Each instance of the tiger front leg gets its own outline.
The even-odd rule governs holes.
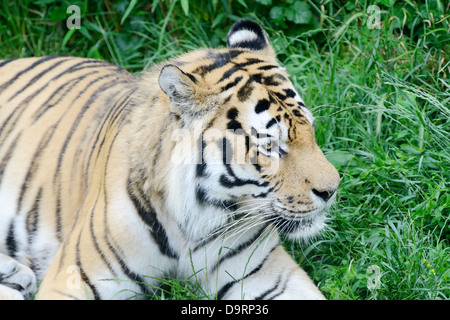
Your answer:
[[[224,299],[258,299],[266,300],[272,299],[321,300],[326,299],[322,294],[303,269],[302,270],[281,246],[277,246],[270,254],[259,269],[248,275],[241,280],[233,283],[229,283],[226,293],[221,297]]]

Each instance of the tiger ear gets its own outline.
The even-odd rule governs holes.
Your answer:
[[[195,94],[195,78],[191,77],[186,73],[179,68],[174,65],[169,64],[163,67],[160,73],[159,78],[159,84],[162,90],[168,95],[172,102],[181,103],[192,98]]]
[[[182,114],[190,113],[192,106],[196,105],[195,101],[195,97],[198,89],[196,83],[195,85],[196,80],[193,76],[186,73],[176,66],[170,64],[163,67],[159,76],[159,83],[160,87],[169,98],[171,101],[170,107],[172,111]]]
[[[276,55],[262,27],[257,23],[253,21],[249,20],[240,20],[233,25],[229,31],[227,37],[227,43],[229,48],[240,48],[249,49],[261,53],[267,57],[275,58]]]

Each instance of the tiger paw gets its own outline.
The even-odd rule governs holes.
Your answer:
[[[1,285],[0,283],[0,300],[24,300],[24,297],[19,291],[9,287],[5,285]]]
[[[0,299],[10,300],[25,299],[30,299],[36,291],[36,279],[35,275],[31,269],[8,256],[0,254]]]

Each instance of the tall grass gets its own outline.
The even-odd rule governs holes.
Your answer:
[[[319,117],[316,125],[318,141],[328,157],[338,168],[342,177],[338,203],[332,213],[333,232],[329,232],[319,244],[306,249],[307,255],[299,260],[305,263],[330,299],[449,299],[449,252],[448,243],[450,239],[448,165],[450,161],[449,86],[449,56],[442,51],[425,43],[424,36],[415,42],[385,25],[377,31],[354,23],[333,26],[336,20],[331,17],[325,17],[332,29],[324,47],[308,46],[304,59],[303,73],[294,72],[294,77],[304,92],[305,99]],[[291,246],[292,253],[301,251],[298,246]],[[378,281],[375,287],[369,284],[374,280]]]
[[[133,72],[139,72],[148,66],[186,51],[205,46],[224,46],[226,33],[233,21],[242,17],[251,18],[263,24],[269,35],[283,65],[287,68],[296,87],[317,117],[315,125],[318,143],[329,159],[338,169],[342,179],[337,202],[330,214],[329,228],[315,244],[285,243],[286,248],[309,273],[329,299],[450,299],[450,227],[449,209],[450,117],[450,7],[441,0],[411,1],[306,1],[313,18],[309,24],[294,25],[270,14],[271,8],[289,6],[290,1],[268,5],[269,1],[116,1],[106,0],[95,2],[84,0],[57,2],[52,0],[3,2],[0,6],[0,58],[20,57],[38,55],[74,55],[104,59],[121,65]],[[196,295],[185,284],[167,279],[163,298],[192,298]],[[68,15],[65,11],[69,4],[78,4],[82,10],[81,29],[72,31],[64,25]],[[374,4],[380,7],[380,28],[369,28],[367,8]]]

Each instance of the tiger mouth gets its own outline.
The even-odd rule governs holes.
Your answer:
[[[318,234],[325,226],[326,214],[325,210],[314,209],[309,211],[303,211],[297,212],[297,215],[301,215],[300,217],[278,210],[272,207],[274,212],[268,217],[268,221],[273,225],[274,225],[279,232],[287,236],[295,239],[302,238],[307,238]]]

